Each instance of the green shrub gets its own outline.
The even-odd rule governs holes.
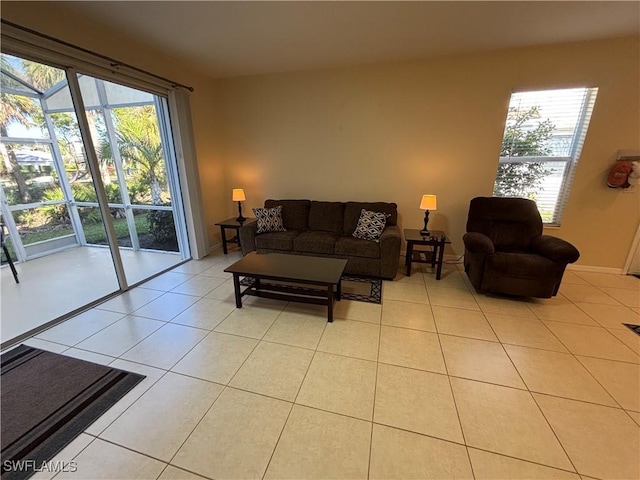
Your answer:
[[[43,206],[41,210],[44,215],[50,223],[67,223],[70,221],[69,214],[66,204],[59,204],[55,205],[51,205]],[[53,189],[49,189],[44,192],[43,199],[45,201],[57,201],[64,200],[64,194],[60,188],[55,188]]]
[[[81,202],[97,202],[97,197],[93,188],[92,184],[88,183],[75,183],[71,185],[72,192],[75,200]]]
[[[159,243],[168,243],[177,241],[175,226],[172,211],[156,210],[152,210],[147,215],[147,222],[149,227],[149,231]]]

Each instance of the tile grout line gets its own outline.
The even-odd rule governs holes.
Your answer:
[[[467,442],[456,399],[448,368],[447,363],[438,328],[432,306],[430,305],[431,314],[433,318],[439,345],[445,369],[445,372],[450,391],[459,425],[463,443],[473,478],[475,479],[476,477]]]
[[[536,399],[532,392],[528,391],[529,395],[535,404],[553,434],[565,455],[574,469],[574,471],[580,475],[580,473],[574,461],[571,457],[567,451],[565,446],[560,439],[557,433],[551,424],[551,423],[545,414],[542,408]]]
[[[533,401],[536,406],[556,439],[562,450],[572,466],[575,472],[578,473],[577,468],[573,460],[570,456],[551,424],[544,413],[541,407],[536,400],[535,397],[531,391],[529,385],[525,381],[520,372],[504,347],[501,342],[502,348],[509,361],[517,373],[519,377],[525,386],[529,397]]]
[[[229,385],[223,385],[223,389],[216,397],[211,404],[206,410],[202,416],[187,435],[177,448],[175,452],[167,462],[166,461],[167,465],[171,465],[177,468],[180,468],[184,470],[191,471],[175,465],[170,462],[173,462],[175,458],[186,443],[211,410],[212,410],[217,402],[227,389]],[[203,476],[207,478],[212,478],[198,473],[197,475]]]
[[[266,466],[263,474],[261,478],[265,477],[268,471],[276,451],[285,429],[287,425],[294,408],[297,404],[296,402],[305,380],[310,369],[317,352],[317,347],[320,343],[326,329],[328,322],[325,322],[324,328],[316,345],[316,349],[313,350],[313,355],[308,365],[302,380],[299,385],[298,390],[294,399],[291,403],[291,407],[276,441]]]
[[[373,444],[373,438],[375,414],[375,410],[377,389],[377,385],[379,365],[379,360],[382,330],[382,319],[384,308],[383,292],[381,292],[381,307],[379,314],[378,335],[375,376],[374,377],[374,381],[373,402],[371,416],[371,429],[369,445],[369,455],[367,465],[367,479],[369,479],[371,475],[371,464]]]

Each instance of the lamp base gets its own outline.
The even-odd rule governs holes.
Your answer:
[[[242,215],[242,207],[241,202],[238,202],[238,207],[239,215],[236,219],[237,222],[242,223],[247,219]]]
[[[430,235],[430,233],[427,228],[427,226],[429,218],[429,210],[425,210],[424,224],[423,228],[420,232],[421,235],[426,236]]]

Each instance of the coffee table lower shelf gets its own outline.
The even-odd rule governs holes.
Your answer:
[[[315,305],[325,305],[327,308],[327,322],[333,322],[333,307],[336,301],[339,301],[341,297],[341,282],[334,284],[323,286],[326,288],[316,288],[288,285],[280,283],[263,282],[265,278],[245,277],[254,279],[243,291],[243,286],[238,274],[233,274],[233,285],[236,297],[236,308],[242,308],[242,297],[249,295],[256,297],[269,298],[290,302],[307,303]],[[334,285],[336,289],[334,293]],[[277,280],[279,282],[283,280]]]
[[[244,277],[254,280],[242,290],[243,285],[240,279],[241,274],[233,274],[234,289],[237,308],[242,308],[242,297],[247,295],[286,301],[327,306],[328,310],[327,318],[329,323],[333,321],[333,309],[335,301],[341,300],[341,280],[337,284],[321,285],[312,284],[316,287],[325,287],[323,288],[315,288],[303,286],[287,285],[280,279],[270,279],[279,283],[276,283],[262,280],[270,280],[265,277]]]

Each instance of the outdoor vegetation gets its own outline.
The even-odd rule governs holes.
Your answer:
[[[500,157],[516,157],[547,156],[552,152],[547,146],[547,142],[551,137],[555,127],[549,119],[545,120],[532,129],[525,128],[526,123],[535,118],[539,118],[539,107],[534,107],[521,111],[511,107],[509,110]],[[541,162],[500,162],[498,169],[493,195],[505,197],[524,197],[536,200],[535,192],[541,188],[543,180],[550,172]]]
[[[23,243],[29,244],[74,233],[70,213],[56,168],[51,160],[55,152],[46,139],[54,137],[65,171],[59,173],[66,176],[75,202],[97,203],[97,197],[81,141],[75,114],[71,112],[53,112],[46,115],[53,131],[51,136],[43,110],[37,98],[0,91],[0,135],[11,138],[10,129],[19,126],[26,137],[45,139],[42,143],[0,142],[0,179],[9,206],[46,202],[60,202],[12,212]],[[131,205],[171,206],[166,176],[164,156],[155,108],[153,104],[107,109],[90,109],[86,112],[100,165],[100,175],[110,204],[123,204],[123,183]],[[178,251],[172,211],[134,209],[133,214],[141,248]],[[40,92],[46,92],[56,85],[66,82],[64,71],[34,62],[14,58],[2,54],[2,70],[22,79]],[[78,212],[87,242],[93,244],[106,244],[106,235],[99,209],[95,206],[78,206]],[[124,208],[111,205],[110,211],[120,246],[131,246]],[[117,145],[110,144],[106,121],[113,123]],[[15,88],[27,89],[8,76],[3,75],[3,84],[13,81]],[[122,166],[123,178],[119,178],[115,160],[117,155]],[[19,155],[36,158],[30,162],[19,162]]]

